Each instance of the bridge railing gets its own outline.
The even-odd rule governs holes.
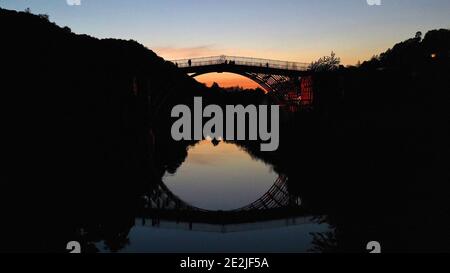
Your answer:
[[[309,64],[305,63],[273,60],[257,58],[230,56],[223,55],[219,56],[197,58],[176,60],[170,61],[180,68],[204,66],[216,65],[225,64],[231,65],[252,66],[265,67],[278,69],[300,71],[305,71],[309,69]]]

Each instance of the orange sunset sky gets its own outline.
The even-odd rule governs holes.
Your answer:
[[[112,0],[106,1],[82,0],[79,5],[68,5],[65,0],[0,0],[0,7],[22,11],[29,7],[34,14],[48,14],[51,21],[63,26],[69,26],[74,33],[85,34],[100,38],[134,39],[167,60],[172,60],[225,55],[309,63],[334,51],[341,59],[343,65],[353,65],[360,61],[368,60],[374,55],[382,53],[397,43],[413,37],[418,30],[425,34],[429,30],[449,27],[450,7],[450,0],[382,0],[379,6],[368,5],[367,0],[348,0],[344,1],[328,0],[234,0],[219,1],[205,0],[147,0],[132,1]],[[210,85],[214,80],[224,87],[231,86],[256,87],[255,83],[242,77],[224,73],[205,75],[197,79]]]

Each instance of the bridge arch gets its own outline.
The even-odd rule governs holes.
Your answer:
[[[175,60],[171,62],[183,72],[194,77],[215,72],[220,73],[224,72],[236,74],[243,76],[252,80],[262,87],[265,91],[280,94],[293,91],[298,91],[299,87],[299,82],[301,77],[310,73],[308,64],[295,62],[278,61],[274,60],[229,56],[222,55],[222,56],[199,58],[191,59]]]
[[[242,76],[246,78],[251,80],[257,84],[265,91],[268,93],[276,91],[275,87],[271,86],[269,82],[274,82],[278,79],[273,78],[271,79],[268,78],[273,76],[271,75],[267,75],[267,77],[262,76],[255,73],[244,72],[236,71],[232,71],[231,69],[227,71],[206,71],[190,74],[190,77],[195,78],[199,76],[215,73],[228,73],[237,75]]]

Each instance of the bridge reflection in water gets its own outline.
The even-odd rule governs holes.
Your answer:
[[[136,218],[135,225],[152,228],[172,229],[187,230],[185,231],[205,232],[228,233],[260,230],[273,229],[314,223],[318,220],[314,217],[292,217],[290,218],[270,220],[259,222],[253,222],[234,224],[216,224],[198,223],[174,221],[156,219]]]
[[[178,167],[165,174],[162,180],[147,190],[133,215],[121,234],[128,234],[122,239],[120,247],[112,248],[108,240],[97,242],[96,247],[101,250],[137,253],[218,253],[226,252],[235,253],[259,252],[296,253],[313,251],[316,238],[314,234],[328,232],[333,228],[326,222],[326,217],[309,210],[299,197],[298,190],[287,177],[274,170],[273,166],[255,155],[248,149],[231,142],[221,142],[217,145],[209,141],[203,141],[187,148],[187,154],[182,164],[176,163]]]
[[[311,221],[306,218],[307,214],[301,210],[301,198],[289,194],[287,184],[288,178],[280,175],[271,188],[261,197],[257,200],[246,206],[241,208],[227,211],[215,211],[202,209],[191,205],[182,200],[174,194],[161,182],[149,195],[143,197],[145,202],[144,208],[139,216],[143,225],[149,225],[153,227],[178,227],[184,229],[203,231],[232,232],[233,231],[254,229],[272,226],[276,223],[279,227],[291,224],[298,224]],[[259,222],[265,222],[265,224],[256,224]],[[168,224],[173,222],[177,224]]]
[[[302,206],[302,201],[298,195],[290,193],[288,176],[282,175],[275,175],[269,166],[254,158],[246,151],[231,143],[223,142],[216,146],[208,141],[204,141],[189,149],[187,160],[178,171],[178,175],[168,177],[166,183],[160,182],[142,198],[143,202],[140,212],[137,216],[136,224],[141,226],[168,229],[175,229],[205,232],[229,233],[234,232],[267,229],[310,223],[314,221]],[[246,200],[257,199],[249,204],[235,208],[236,194],[240,191],[245,191],[245,184],[254,181],[247,190],[260,192],[261,196],[254,194],[246,195]],[[198,199],[208,198],[204,195],[215,196],[213,201],[203,203],[201,207],[213,207],[218,199],[231,199],[228,205],[222,203],[214,209],[200,209]],[[213,185],[221,184],[226,188],[237,186],[236,190],[227,196],[224,189],[217,190]],[[177,195],[173,191],[198,204],[193,205]],[[213,187],[213,191],[201,192],[201,188]],[[186,192],[196,192],[188,198]],[[241,199],[239,204],[246,204]],[[188,189],[181,187],[179,185],[185,185]],[[202,183],[205,179],[210,182]],[[237,173],[232,176],[231,172]]]
[[[278,178],[268,192],[266,193],[260,198],[254,202],[244,207],[229,211],[231,213],[246,212],[260,210],[266,210],[284,208],[298,208],[301,204],[301,199],[298,197],[296,198],[289,194],[287,184],[288,178],[282,175],[278,177]],[[148,196],[143,196],[146,201],[145,207],[154,210],[173,210],[182,211],[210,212],[210,211],[195,207],[185,202],[170,191],[164,183],[160,183]]]

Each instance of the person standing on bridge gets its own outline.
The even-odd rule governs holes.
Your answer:
[[[189,68],[190,67],[192,66],[192,62],[190,58],[188,61]]]

